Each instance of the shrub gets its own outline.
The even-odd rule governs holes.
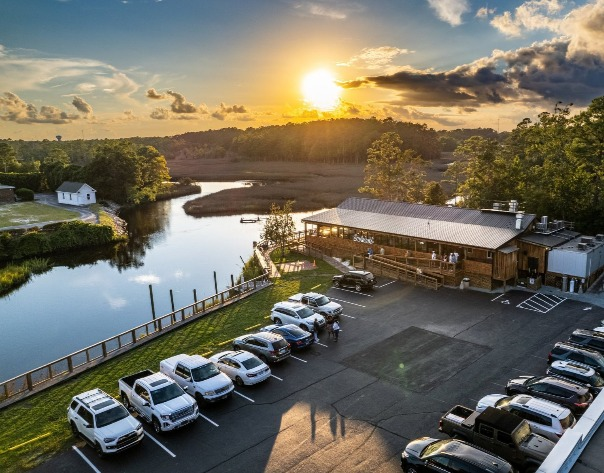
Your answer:
[[[15,191],[16,196],[22,200],[23,201],[33,201],[34,199],[34,193],[35,192],[30,189],[26,188],[20,188]]]

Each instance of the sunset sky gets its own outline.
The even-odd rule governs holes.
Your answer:
[[[525,116],[534,120],[539,112],[552,111],[559,100],[577,112],[604,93],[604,0],[475,1],[471,0],[221,0],[1,0],[0,9],[0,138],[35,140],[61,135],[64,140],[142,136],[168,136],[186,132],[229,127],[244,128],[337,117],[386,118],[423,123],[434,129],[490,127],[501,131],[513,129]]]

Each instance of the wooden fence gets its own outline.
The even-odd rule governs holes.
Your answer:
[[[0,383],[0,408],[4,407],[25,397],[55,384],[110,359],[181,325],[204,316],[216,310],[239,300],[270,284],[264,275],[262,275],[209,297],[191,304],[102,341],[94,344],[20,375]]]
[[[402,281],[410,282],[416,285],[420,285],[431,289],[436,290],[443,285],[443,276],[435,274],[424,274],[420,268],[408,266],[402,263],[382,257],[375,257],[369,258],[362,256],[353,256],[353,266],[365,269],[370,270],[375,274],[386,275]]]

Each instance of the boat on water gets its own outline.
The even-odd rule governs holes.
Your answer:
[[[260,221],[261,220],[259,216],[258,216],[254,218],[247,218],[241,217],[240,219],[240,223],[255,223]]]

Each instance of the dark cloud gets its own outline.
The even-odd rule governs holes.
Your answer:
[[[158,120],[166,120],[170,118],[170,111],[164,108],[155,108],[150,115],[150,118]]]
[[[148,89],[146,93],[146,97],[148,98],[157,100],[166,98],[166,95],[164,94],[159,93],[153,88],[149,89]]]
[[[249,113],[245,106],[241,105],[226,106],[224,103],[220,103],[220,108],[212,113],[211,116],[219,120],[225,120],[229,114],[242,114]],[[243,119],[242,117],[238,119]]]
[[[91,106],[83,99],[81,97],[75,96],[73,99],[72,104],[77,110],[83,113],[88,114],[92,114],[93,110]]]
[[[604,94],[604,61],[600,56],[584,50],[569,54],[569,41],[566,37],[534,44],[529,47],[507,52],[497,51],[490,57],[444,72],[437,72],[406,69],[390,75],[372,76],[339,84],[346,88],[362,87],[366,85],[399,91],[401,103],[406,105],[475,108],[488,104],[560,100],[566,103],[572,102],[580,106],[589,104],[593,98]]]
[[[53,106],[46,105],[41,107],[39,111],[33,104],[28,104],[15,94],[6,91],[3,96],[0,96],[0,119],[4,121],[10,121],[22,124],[47,123],[54,124],[67,124],[80,118],[78,114],[69,114]]]
[[[192,102],[187,102],[185,98],[182,94],[168,90],[166,93],[174,98],[174,100],[171,105],[171,111],[178,114],[183,113],[194,113],[198,111],[196,106]]]

